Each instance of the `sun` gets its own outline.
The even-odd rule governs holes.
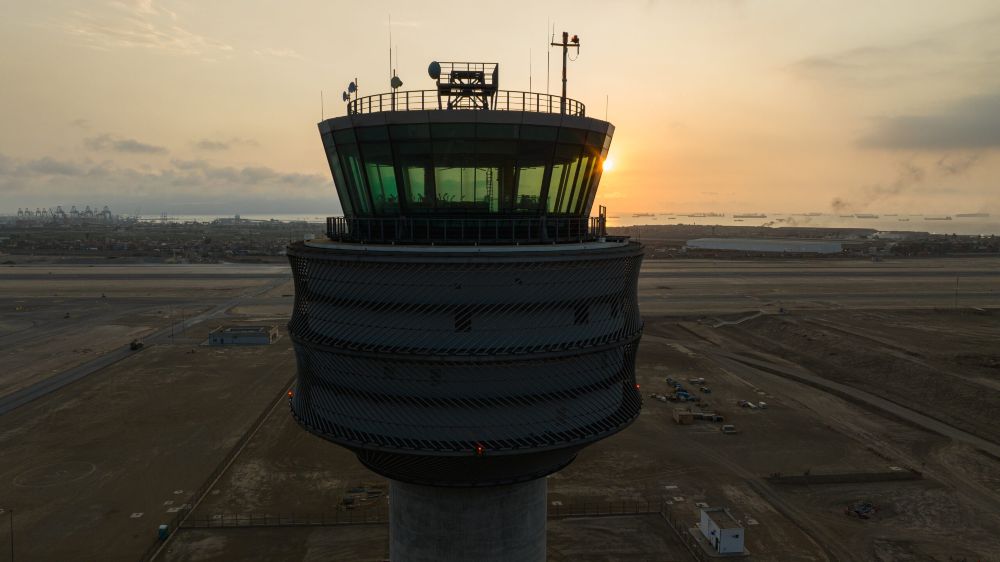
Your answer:
[[[604,172],[613,171],[615,163],[613,159],[607,158],[602,162],[602,169]]]

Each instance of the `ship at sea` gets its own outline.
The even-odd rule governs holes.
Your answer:
[[[753,218],[751,219],[767,218],[767,214],[757,213],[748,213],[744,214],[734,214],[733,217],[735,219],[742,219]]]
[[[954,216],[960,218],[989,218],[991,214],[987,213],[959,213]]]
[[[935,221],[952,220],[952,216],[926,216],[925,215],[924,220],[932,221],[931,220]]]
[[[657,216],[653,213],[635,213],[632,215],[634,218],[645,217],[653,217]]]
[[[875,219],[879,218],[879,215],[866,213],[858,213],[860,214],[855,214],[854,217],[860,219]]]

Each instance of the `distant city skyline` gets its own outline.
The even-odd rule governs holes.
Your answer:
[[[357,76],[362,96],[389,90],[388,36],[391,30],[404,89],[428,89],[427,63],[458,58],[500,62],[502,89],[559,92],[559,55],[553,52],[546,86],[546,43],[552,28],[581,36],[581,55],[569,67],[569,96],[587,104],[589,116],[608,118],[617,128],[610,155],[616,166],[603,179],[597,202],[617,213],[668,211],[875,213],[999,212],[1000,82],[1000,8],[992,1],[856,3],[730,0],[601,3],[597,2],[512,3],[478,7],[473,18],[461,3],[295,3],[108,1],[63,0],[45,3],[13,2],[0,23],[0,70],[6,78],[0,97],[5,125],[0,131],[0,213],[59,204],[109,205],[118,213],[168,214],[340,214],[315,127],[321,116],[320,91],[324,91],[326,117],[344,114],[339,92]]]

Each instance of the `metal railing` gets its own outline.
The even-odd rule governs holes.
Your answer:
[[[447,110],[447,99],[440,96],[438,90],[417,90],[385,93],[358,98],[349,102],[347,108],[348,115],[355,115],[389,111],[412,111]],[[582,117],[586,116],[584,104],[576,100],[559,96],[534,92],[500,90],[490,96],[491,104],[488,110],[503,111],[516,111],[563,114]],[[453,108],[452,110],[466,110],[466,108]]]
[[[330,239],[343,242],[375,243],[472,245],[481,244],[535,244],[580,242],[593,241],[604,234],[604,221],[599,217],[572,217],[478,218],[401,217],[381,218],[355,217],[328,217],[327,222],[327,234]]]

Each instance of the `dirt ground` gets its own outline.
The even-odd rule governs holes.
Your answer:
[[[746,527],[746,545],[755,560],[927,560],[989,559],[1000,551],[1000,462],[963,441],[759,365],[789,366],[891,400],[896,406],[931,416],[959,432],[997,443],[1000,439],[993,420],[1000,401],[1000,259],[901,261],[897,262],[647,261],[640,280],[640,304],[647,323],[637,362],[637,377],[646,398],[640,418],[628,429],[583,451],[573,464],[548,479],[550,503],[663,501],[674,515],[695,523],[698,503],[728,508]],[[198,346],[209,327],[152,347],[0,418],[0,497],[10,498],[18,512],[17,533],[36,545],[23,559],[74,559],[103,545],[108,559],[133,559],[149,544],[175,490],[197,488],[295,369],[287,337],[258,354],[242,351],[215,356]],[[384,486],[384,479],[364,469],[350,453],[302,431],[279,405],[200,504],[194,516],[240,512],[317,514],[337,510],[349,488]],[[386,556],[386,525],[180,530],[170,542],[162,560],[383,560]],[[690,560],[670,528],[651,515],[550,520],[549,553],[552,560]],[[291,303],[291,284],[263,276],[248,279],[265,292],[233,304],[218,320],[283,324]],[[706,378],[711,394],[701,393],[701,409],[721,414],[740,432],[722,435],[716,422],[675,425],[671,413],[678,404],[649,397],[670,391],[666,379]],[[770,484],[763,478],[773,473],[886,472],[895,466],[919,470],[921,480],[799,486]],[[202,278],[226,295],[203,292],[170,302],[211,307],[248,291],[225,292],[226,278]],[[121,326],[147,325],[142,317],[160,304],[145,302],[140,310],[108,319]],[[871,501],[879,511],[868,521],[846,516],[844,507],[860,500]],[[0,344],[17,333],[18,317],[2,313],[0,321],[15,327],[0,333]],[[741,399],[768,403],[766,410],[740,407]],[[50,298],[40,285],[29,298]],[[270,272],[240,265],[242,274]]]

